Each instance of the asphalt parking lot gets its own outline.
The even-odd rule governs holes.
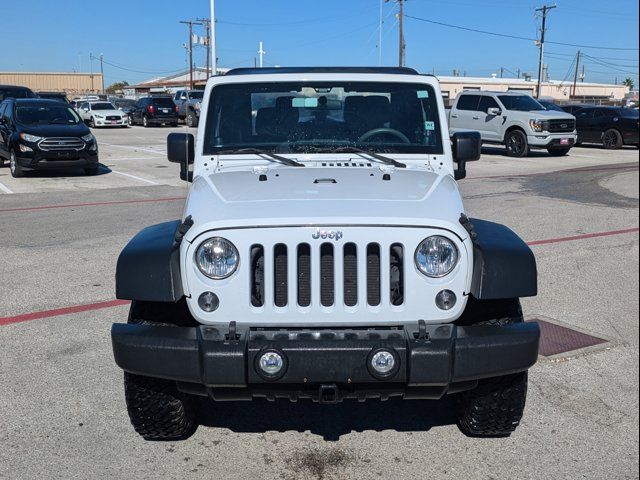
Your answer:
[[[179,218],[188,188],[178,177],[179,166],[166,161],[165,138],[170,129],[133,127],[127,130],[97,130],[102,168],[98,177],[84,177],[81,172],[39,173],[13,180],[7,168],[0,168],[0,238],[2,242],[0,313],[0,478],[74,478],[358,479],[561,478],[638,478],[638,319],[639,311],[638,288],[638,150],[633,147],[614,152],[595,147],[574,148],[568,157],[555,158],[541,152],[523,160],[505,157],[501,148],[486,148],[480,162],[468,165],[469,177],[460,183],[470,215],[507,224],[530,243],[539,263],[539,296],[522,302],[526,316],[566,326],[607,341],[584,350],[542,358],[530,373],[528,404],[521,427],[508,439],[476,439],[464,437],[455,426],[450,401],[433,401],[346,403],[334,406],[284,402],[221,403],[202,402],[205,407],[196,435],[183,442],[145,442],[132,430],[125,410],[121,372],[113,362],[109,333],[111,323],[126,321],[127,305],[114,299],[114,274],[117,255],[129,238],[146,225]]]

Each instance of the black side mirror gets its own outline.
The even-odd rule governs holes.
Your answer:
[[[481,155],[481,150],[482,140],[479,132],[471,131],[466,132],[458,132],[453,134],[452,141],[452,146],[453,160],[458,164],[458,168],[454,171],[454,176],[456,180],[464,179],[466,176],[466,162],[479,160]]]
[[[180,133],[170,133],[167,138],[167,153],[169,162],[180,163],[180,179],[191,182],[193,179],[193,172],[189,170],[189,166],[194,163],[195,153],[194,143],[195,143],[194,137],[192,134]]]

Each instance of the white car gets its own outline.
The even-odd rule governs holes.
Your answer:
[[[85,123],[91,127],[105,127],[109,126],[116,127],[123,127],[125,128],[129,126],[129,119],[127,115],[115,107],[112,103],[103,101],[98,101],[94,102],[85,102],[81,104],[78,110],[80,115]]]
[[[540,332],[537,323],[524,323],[519,298],[537,294],[536,262],[530,248],[504,225],[466,217],[457,181],[466,177],[466,162],[480,159],[481,138],[477,132],[459,132],[450,141],[438,79],[406,68],[266,68],[236,70],[208,79],[197,136],[171,132],[167,142],[169,161],[180,163],[180,178],[192,182],[182,219],[145,228],[121,252],[116,269],[116,297],[133,301],[127,323],[114,323],[111,333],[115,361],[125,372],[125,399],[134,429],[146,439],[178,439],[190,435],[197,426],[197,394],[217,401],[288,398],[334,403],[347,399],[389,398],[438,399],[450,393],[456,399],[459,426],[465,434],[480,436],[508,435],[517,427],[524,412],[528,369],[536,362]]]

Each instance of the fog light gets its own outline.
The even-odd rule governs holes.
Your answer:
[[[267,378],[272,378],[278,377],[284,372],[285,366],[285,359],[283,355],[278,352],[273,350],[270,350],[263,353],[258,359],[257,365],[258,369],[258,373]]]
[[[436,300],[435,300],[437,307],[443,310],[449,310],[455,306],[457,298],[454,292],[450,290],[441,290],[436,296]]]
[[[380,350],[372,355],[370,362],[371,367],[380,375],[386,375],[390,373],[394,368],[396,364],[395,357],[391,352],[384,350]]]
[[[218,308],[219,304],[219,298],[215,293],[207,291],[201,294],[198,299],[198,304],[201,309],[206,312],[213,312]]]
[[[25,152],[33,152],[33,150],[32,148],[28,146],[23,144],[19,144],[19,150],[24,153]]]

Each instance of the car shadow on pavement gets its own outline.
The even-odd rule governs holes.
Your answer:
[[[52,169],[35,170],[24,172],[26,178],[61,178],[94,177],[109,174],[113,171],[110,168],[101,163],[99,163],[99,172],[95,175],[87,176],[83,168]]]
[[[237,433],[263,433],[269,431],[285,432],[286,431],[309,432],[322,437],[326,441],[337,441],[341,436],[352,432],[394,430],[400,432],[422,432],[438,426],[456,424],[451,400],[446,397],[441,400],[404,400],[393,398],[386,401],[372,400],[362,403],[352,400],[332,405],[324,405],[307,401],[293,403],[283,398],[273,402],[257,398],[251,402],[214,402],[208,399],[201,399],[199,422],[201,426],[209,427],[226,428]]]
[[[488,155],[503,156],[508,157],[506,150],[507,149],[503,147],[491,146],[492,147],[482,146],[482,155]],[[538,150],[532,149],[527,156],[528,158],[543,157],[548,158],[550,157],[549,153],[545,150]],[[514,158],[514,160],[518,160],[518,158]]]

